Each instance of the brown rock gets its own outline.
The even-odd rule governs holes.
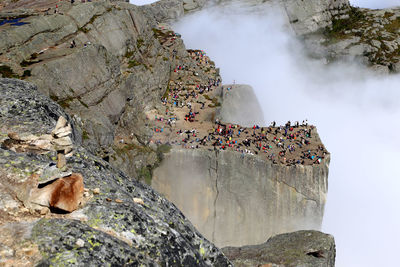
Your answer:
[[[43,207],[40,211],[40,215],[45,215],[49,212],[49,208],[47,207]]]
[[[133,198],[134,203],[135,203],[139,204],[144,205],[144,203],[143,199],[139,198]]]
[[[99,188],[95,188],[94,190],[93,188],[93,194],[100,194],[100,189]]]
[[[77,209],[81,199],[82,199],[84,190],[83,178],[81,174],[76,173],[72,173],[71,175],[57,180],[51,184],[53,186],[53,190],[50,199],[49,204],[50,202],[50,207],[54,207],[66,211],[71,212]]]
[[[57,168],[61,169],[62,168],[66,165],[66,159],[64,154],[62,153],[58,153],[57,156]]]
[[[123,200],[119,199],[115,199],[115,202],[119,203],[123,203]]]
[[[76,210],[83,196],[84,188],[82,175],[78,173],[72,173],[71,175],[61,178],[55,180],[51,183],[42,188],[34,190],[30,198],[30,202],[44,206],[56,208],[69,212]]]

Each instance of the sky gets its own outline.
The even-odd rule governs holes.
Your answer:
[[[400,6],[400,0],[350,0],[350,2],[353,6],[357,6],[361,7],[379,9],[384,8],[388,8],[396,6]]]
[[[385,8],[395,6],[400,6],[400,0],[350,0],[351,4],[355,6],[373,8]],[[141,5],[149,4],[155,2],[156,2],[156,0],[130,0],[130,4]]]
[[[158,1],[156,0],[130,0],[130,2],[131,4],[140,5],[138,6],[143,5],[150,4]]]
[[[316,126],[323,142],[331,154],[328,197],[322,230],[335,236],[337,253],[336,266],[340,267],[375,266],[394,266],[397,262],[397,256],[400,246],[397,239],[400,235],[400,193],[400,169],[397,165],[400,161],[400,122],[400,75],[378,76],[365,68],[352,62],[339,62],[335,65],[325,66],[323,62],[305,57],[303,47],[295,38],[286,24],[281,10],[273,8],[258,8],[258,12],[242,8],[223,7],[206,10],[185,17],[174,25],[174,29],[181,34],[187,48],[197,48],[205,50],[221,71],[223,82],[227,84],[234,82],[248,84],[253,87],[263,108],[263,112],[267,122],[275,120],[283,125],[287,120],[293,121],[306,119]]]

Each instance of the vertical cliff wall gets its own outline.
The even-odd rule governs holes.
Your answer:
[[[295,32],[300,35],[312,33],[320,30],[332,25],[333,18],[343,18],[347,16],[347,12],[350,7],[349,0],[316,0],[312,1],[296,0],[283,0],[282,3],[287,13],[290,22]]]
[[[161,165],[155,170],[152,182],[152,187],[161,192],[181,210],[197,228],[204,235],[218,246],[238,246],[262,243],[271,236],[275,234],[303,229],[320,229],[322,221],[328,185],[327,180],[328,175],[329,155],[321,164],[305,166],[301,165],[287,166],[270,162],[256,156],[246,155],[230,151],[221,151],[172,149],[165,157]]]

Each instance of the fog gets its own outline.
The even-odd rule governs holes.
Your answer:
[[[328,197],[322,231],[335,235],[337,250],[337,266],[392,266],[397,262],[396,257],[400,246],[397,239],[400,235],[400,209],[397,205],[400,201],[399,187],[400,183],[400,169],[397,165],[400,160],[399,120],[400,116],[400,76],[377,76],[355,63],[344,62],[326,66],[321,61],[313,60],[305,56],[301,44],[297,42],[286,25],[281,9],[271,8],[257,8],[268,12],[256,12],[252,9],[225,7],[206,10],[186,17],[174,25],[175,30],[182,34],[187,48],[199,48],[205,50],[221,69],[221,74],[225,84],[234,82],[249,84],[253,86],[261,103],[266,121],[276,120],[281,123],[306,119],[317,127],[322,140],[331,154]]]
[[[357,6],[361,7],[379,9],[384,8],[388,8],[398,6],[400,6],[400,4],[399,0],[350,0],[350,2],[353,6]]]
[[[130,0],[129,2],[132,4],[140,6],[143,5],[150,4],[158,1],[156,0]]]

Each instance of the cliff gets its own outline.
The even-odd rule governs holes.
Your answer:
[[[3,252],[19,250],[12,245],[28,239],[33,249],[43,255],[30,259],[35,263],[41,259],[44,264],[63,261],[80,264],[93,261],[101,265],[103,260],[117,264],[226,265],[230,264],[217,248],[202,237],[175,207],[149,188],[130,177],[145,180],[182,206],[184,212],[194,211],[191,218],[202,233],[221,245],[238,245],[264,241],[269,235],[304,228],[320,228],[327,189],[327,171],[329,155],[321,143],[313,127],[305,125],[260,128],[254,129],[214,120],[222,102],[222,120],[241,119],[236,122],[252,123],[239,112],[230,117],[235,109],[224,109],[229,103],[234,104],[250,88],[221,93],[221,80],[214,62],[202,50],[186,50],[181,39],[163,21],[181,16],[192,2],[199,8],[204,1],[161,1],[153,5],[138,7],[120,2],[97,1],[92,3],[76,3],[60,2],[56,9],[53,3],[22,1],[34,5],[29,9],[3,9],[0,13],[1,22],[0,41],[0,76],[27,79],[38,86],[4,79],[1,86],[7,98],[2,99],[2,115],[6,122],[2,127],[2,170],[4,182],[4,222],[25,221],[29,222],[3,225],[7,244]],[[62,215],[43,209],[26,210],[19,201],[28,206],[30,188],[37,192],[48,185],[49,177],[57,178],[58,184],[73,175],[82,176],[85,187],[85,200],[75,213]],[[58,136],[52,133],[59,116],[66,118],[71,138],[67,144],[75,146],[75,152],[62,163],[63,155],[54,146],[38,153],[36,145],[51,145]],[[98,250],[108,247],[119,248],[120,254],[108,249],[101,258]],[[19,228],[25,233],[22,237],[13,235]],[[291,146],[290,150],[282,148],[285,139]],[[70,248],[81,248],[76,255],[70,252]],[[12,180],[6,173],[12,173],[18,180]],[[257,99],[246,93],[249,102]],[[56,253],[52,245],[54,241],[59,249]],[[64,238],[55,241],[60,232]],[[194,172],[187,172],[187,167],[193,167]],[[260,115],[259,105],[253,105]],[[176,193],[170,185],[180,189]]]
[[[300,35],[312,33],[325,28],[331,25],[334,18],[340,19],[342,18],[346,18],[350,5],[348,0],[320,0],[314,1],[292,0],[284,0],[282,3],[285,9],[290,22],[295,32]]]
[[[400,72],[400,34],[399,30],[400,20],[400,8],[392,8],[375,10],[350,6],[349,0],[334,1],[330,0],[312,1],[306,1],[286,0],[282,2],[288,15],[289,21],[295,33],[303,39],[308,52],[314,57],[323,58],[330,62],[337,60],[354,60],[371,67],[371,69],[381,74],[396,73]]]
[[[25,79],[38,85],[38,90],[61,105],[69,114],[75,118],[81,131],[81,138],[84,146],[92,152],[121,168],[130,175],[138,176],[140,171],[157,162],[156,150],[146,148],[152,135],[147,120],[147,112],[160,104],[160,99],[167,89],[171,69],[187,58],[186,50],[181,39],[170,37],[168,31],[161,30],[158,22],[160,15],[156,12],[157,8],[140,7],[120,2],[97,1],[90,3],[76,3],[60,2],[57,11],[53,2],[23,3],[21,8],[28,5],[29,9],[20,9],[4,8],[0,14],[0,19],[17,19],[22,25],[16,27],[7,22],[1,26],[0,39],[0,76]],[[121,136],[128,136],[134,145],[129,151],[114,148],[115,139],[121,140]]]
[[[181,210],[197,228],[202,233],[219,247],[228,246],[238,246],[261,243],[271,236],[276,234],[304,229],[320,229],[322,221],[328,186],[328,172],[329,156],[319,165],[305,166],[301,165],[289,166],[274,164],[270,161],[261,159],[257,156],[248,155],[244,156],[236,152],[227,151],[185,150],[173,148],[165,157],[160,166],[153,172],[152,187],[156,190],[161,192]]]

